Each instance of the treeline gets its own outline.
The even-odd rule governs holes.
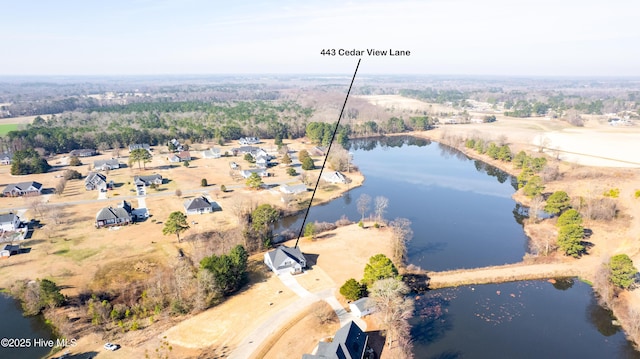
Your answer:
[[[313,114],[313,109],[300,106],[293,102],[273,103],[261,101],[248,101],[229,104],[214,104],[199,102],[161,103],[143,103],[97,108],[100,110],[87,113],[71,112],[45,119],[38,117],[26,130],[10,131],[1,147],[13,151],[27,148],[40,148],[49,153],[61,153],[80,148],[96,148],[100,150],[119,148],[134,143],[162,144],[172,138],[186,139],[196,142],[215,140],[221,143],[247,136],[270,138],[295,138],[304,136],[307,119]]]
[[[51,167],[47,161],[43,158],[33,149],[27,149],[23,150],[15,151],[12,161],[10,172],[13,175],[23,175],[37,173],[46,173]]]
[[[456,90],[439,90],[431,88],[428,88],[423,90],[407,89],[401,89],[399,92],[402,96],[414,98],[428,102],[443,103],[449,102],[454,103],[460,103],[469,98],[469,94]]]

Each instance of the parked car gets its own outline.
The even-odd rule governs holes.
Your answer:
[[[120,346],[118,344],[110,343],[109,342],[104,345],[104,349],[112,351],[118,350]]]

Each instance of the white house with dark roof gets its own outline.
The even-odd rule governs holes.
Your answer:
[[[277,275],[289,272],[290,273],[301,273],[303,269],[307,267],[306,259],[298,247],[289,247],[282,245],[271,251],[264,254],[264,263]]]
[[[20,222],[21,224],[20,218],[14,213],[10,212],[5,214],[0,214],[0,229],[3,231],[12,232],[17,231],[20,226]]]
[[[138,176],[134,176],[134,182],[136,186],[140,187],[145,186],[143,187],[149,186],[152,184],[160,185],[163,183],[163,179],[161,175],[159,174],[152,174],[154,175]]]
[[[330,342],[319,342],[317,349],[315,354],[304,354],[301,359],[332,359],[336,358],[343,359],[364,359],[366,354],[373,352],[368,343],[368,336],[355,322],[351,321],[337,331],[333,338]]]
[[[6,152],[1,154],[0,155],[0,165],[10,165],[14,154]]]
[[[85,189],[89,191],[94,190],[104,191],[107,189],[107,185],[106,176],[100,173],[94,172],[90,172],[85,179]]]
[[[112,206],[101,209],[98,213],[97,212],[95,225],[97,229],[98,228],[112,226],[126,225],[134,222],[132,215],[133,209],[129,202],[123,201],[116,208],[110,207]]]
[[[93,167],[95,170],[102,171],[111,170],[120,168],[120,164],[117,159],[111,159],[109,160],[98,160],[94,161],[94,163]]]
[[[24,182],[12,184],[7,185],[3,191],[3,195],[8,197],[27,196],[40,195],[42,188],[42,184],[34,181]]]
[[[210,213],[221,208],[219,206],[215,201],[209,201],[206,197],[202,196],[186,200],[184,204],[185,211],[187,215],[193,214],[197,214]]]

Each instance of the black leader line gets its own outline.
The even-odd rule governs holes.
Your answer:
[[[302,236],[305,224],[311,207],[324,169],[334,140],[348,99],[361,61],[361,59],[359,59],[355,70],[347,93],[338,119],[331,138],[323,163],[310,200],[307,210],[306,210],[302,225],[299,232],[294,248],[298,248],[298,242]]]

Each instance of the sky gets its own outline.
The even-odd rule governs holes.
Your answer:
[[[351,49],[410,50],[409,57],[362,57],[359,74],[501,75],[512,76],[640,76],[640,27],[637,23],[640,12],[640,0],[488,0],[309,1],[297,0],[263,1],[160,0],[107,0],[103,1],[69,0],[52,1],[46,0],[16,1],[0,0],[0,75],[148,75],[183,74],[352,74],[359,56],[321,56],[321,49]]]

